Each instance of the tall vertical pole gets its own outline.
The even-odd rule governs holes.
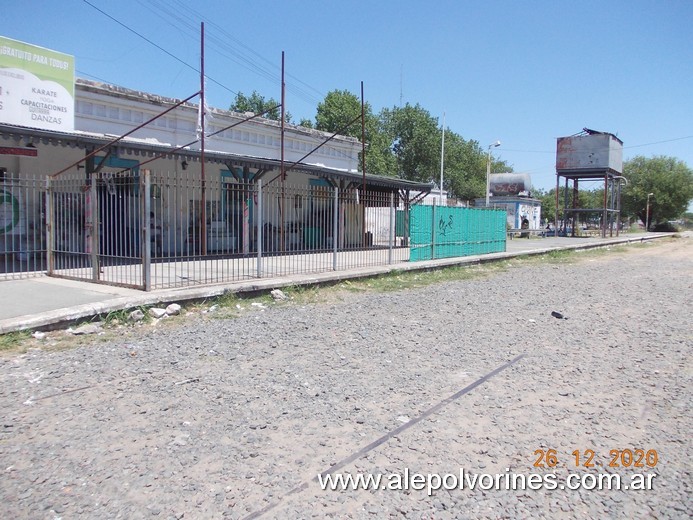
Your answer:
[[[568,236],[567,229],[568,214],[568,210],[569,204],[568,206],[569,195],[568,186],[569,180],[567,176],[565,180],[564,193],[564,203],[563,224],[564,230],[566,234],[566,238]]]
[[[616,228],[616,236],[618,237],[620,233],[621,221],[620,215],[621,203],[621,179],[618,179],[616,198],[616,213],[617,217]]]
[[[55,229],[55,224],[53,210],[53,196],[52,177],[46,175],[46,196],[45,203],[46,225],[46,256],[47,272],[50,276],[54,270],[54,256],[53,254],[54,242],[53,238]]]
[[[444,155],[445,133],[445,112],[443,112],[442,138],[441,151],[441,158],[440,179],[440,183],[439,187],[440,191],[439,196],[441,206],[442,204],[443,186],[444,164]]]
[[[579,181],[576,177],[573,181],[573,197],[572,206],[574,210],[579,209]],[[576,224],[579,229],[579,215],[577,211],[573,211],[572,218],[572,235],[575,236],[576,232]]]
[[[338,243],[338,239],[339,205],[339,187],[335,185],[334,189],[333,202],[333,229],[332,234],[333,256],[333,271],[337,271],[337,259]]]
[[[91,249],[92,277],[93,281],[98,281],[100,277],[99,252],[100,236],[100,222],[101,218],[100,214],[100,207],[97,190],[97,185],[98,173],[90,173],[91,178],[90,191],[90,208],[92,223],[91,243],[90,245]]]
[[[201,22],[201,34],[200,83],[200,117],[201,137],[200,141],[201,185],[201,208],[200,241],[201,255],[207,255],[207,226],[206,203],[206,187],[205,164],[205,115],[206,111],[205,104],[205,83],[204,60],[204,22]]]
[[[436,223],[436,201],[437,200],[433,199],[432,209],[431,224],[431,259],[435,259],[435,247],[436,243],[435,239]]]
[[[559,200],[559,195],[560,177],[557,172],[556,176],[556,180],[555,201],[555,209],[554,236],[558,237],[558,222]]]
[[[146,291],[151,291],[151,257],[152,223],[150,218],[151,206],[151,185],[150,170],[142,169],[140,177],[140,213],[141,231],[140,235],[141,239],[142,279],[142,288]]]
[[[393,249],[395,238],[396,216],[394,204],[394,192],[390,192],[390,221],[388,243],[388,264],[392,264]]]
[[[362,237],[364,248],[366,244],[366,161],[365,152],[366,148],[365,141],[365,113],[364,90],[364,84],[361,80],[361,125],[362,133],[361,137],[362,145],[361,159],[362,165],[362,194],[361,198],[362,208]]]
[[[602,238],[606,238],[607,220],[607,207],[608,185],[608,174],[606,174],[604,180],[604,187],[603,206],[602,229]]]
[[[490,187],[490,180],[491,158],[491,145],[489,145],[488,150],[487,162],[486,183],[486,187],[485,206],[487,209],[489,205]]]
[[[281,131],[280,139],[281,153],[280,165],[281,183],[281,199],[279,208],[281,221],[280,224],[280,245],[279,250],[283,252],[285,247],[285,241],[284,237],[285,227],[285,180],[286,176],[284,160],[285,162],[285,102],[285,55],[283,50],[282,52],[281,67],[281,121],[280,125]]]
[[[262,180],[260,179],[257,183],[257,216],[256,220],[257,230],[257,277],[262,278],[262,257],[263,235],[263,210],[262,187]]]

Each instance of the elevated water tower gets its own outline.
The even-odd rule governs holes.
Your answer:
[[[613,237],[613,227],[615,221],[617,237],[619,230],[620,204],[623,158],[623,142],[613,134],[584,128],[582,132],[575,135],[557,138],[556,169],[556,210],[555,223],[556,229],[568,235],[576,236],[579,225],[580,215],[600,215],[599,222],[602,237],[606,237],[607,229]],[[602,207],[580,207],[579,181],[599,182],[603,180],[604,195]],[[565,178],[565,186],[562,219],[559,219],[560,202],[559,198],[560,178]],[[570,197],[569,187],[572,187],[572,197]],[[572,180],[572,186],[568,185]]]

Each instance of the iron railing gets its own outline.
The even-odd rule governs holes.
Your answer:
[[[0,233],[0,278],[21,278],[40,274],[148,290],[206,285],[251,279],[316,273],[392,264],[410,260],[410,208],[394,193],[384,190],[362,192],[360,183],[337,186],[325,180],[307,178],[301,183],[283,182],[279,179],[257,179],[243,171],[222,171],[220,175],[204,181],[192,172],[112,170],[88,174],[81,171],[65,173],[59,179],[6,174],[2,187],[3,207]],[[439,256],[440,243],[430,248],[434,259]],[[437,221],[425,226],[437,231]]]

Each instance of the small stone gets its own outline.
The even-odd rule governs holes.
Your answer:
[[[172,316],[179,315],[181,311],[181,307],[179,304],[173,303],[167,306],[165,311],[167,315]]]
[[[129,320],[132,322],[138,322],[144,319],[144,313],[140,310],[139,309],[132,311],[129,315]]]
[[[289,299],[287,295],[282,291],[278,289],[275,289],[271,291],[271,295],[274,300],[287,300]]]
[[[159,319],[164,317],[167,314],[166,309],[160,308],[150,308],[148,312],[149,316],[155,319]]]
[[[33,338],[38,339],[40,340],[45,338],[46,336],[46,334],[42,332],[38,331],[36,331],[31,334]]]
[[[101,329],[101,324],[84,324],[75,329],[72,329],[71,332],[74,335],[84,335],[97,334]]]

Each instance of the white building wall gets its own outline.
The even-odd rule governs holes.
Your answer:
[[[170,101],[155,103],[144,98],[110,91],[106,88],[78,85],[76,91],[75,128],[79,131],[117,135],[125,134],[173,105]],[[259,118],[249,121],[205,139],[205,150],[279,160],[281,153],[280,143],[281,131],[279,122]],[[196,140],[198,110],[196,106],[183,105],[132,134],[133,138],[145,139],[151,142],[181,146]],[[357,171],[361,145],[355,138],[337,137],[307,157],[301,162],[349,171]],[[299,160],[326,140],[331,134],[286,124],[285,135],[285,161],[290,163]],[[231,112],[211,109],[206,122],[206,134],[213,133],[243,120],[242,115]],[[199,150],[199,143],[189,147],[193,150]]]

